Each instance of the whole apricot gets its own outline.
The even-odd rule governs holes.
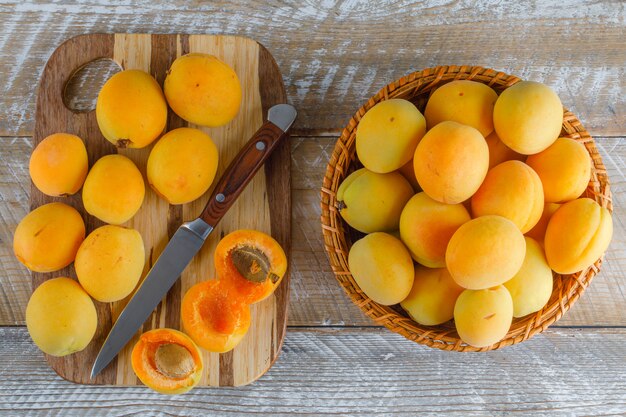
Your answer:
[[[525,236],[531,237],[542,245],[543,245],[545,234],[549,221],[552,216],[561,205],[557,203],[545,203],[543,211],[541,216],[538,222],[532,229],[525,233]]]
[[[558,137],[561,131],[563,119],[563,108],[560,100],[556,93],[546,85],[537,82],[523,81],[515,84],[503,91],[498,98],[494,108],[493,119],[495,130],[504,144],[518,153],[529,155],[540,152],[549,147]]]
[[[441,86],[434,91],[428,100],[425,111],[426,122],[429,129],[444,121],[453,121],[473,127],[486,137],[494,130],[493,121],[493,108],[498,97],[495,91],[485,84],[469,80],[455,80]]]
[[[91,342],[97,327],[97,313],[93,301],[77,282],[69,278],[62,277],[48,280],[35,289],[29,300],[26,310],[26,324],[30,335],[35,344],[44,352],[53,356],[65,356],[82,350]]]
[[[489,169],[490,169],[503,162],[511,160],[525,161],[526,156],[516,152],[507,146],[500,140],[495,131],[494,131],[485,138],[489,149]]]
[[[102,157],[95,163],[88,174],[83,187],[82,196],[85,209],[88,213],[107,223],[119,225],[131,219],[137,212],[141,206],[145,193],[145,185],[140,171],[130,159],[122,155],[114,154]]]
[[[572,139],[562,137],[557,139],[554,143],[542,152],[529,156],[526,163],[536,171],[542,183],[546,202],[551,203],[559,203],[569,201],[580,197],[584,192],[590,180],[591,170],[591,159],[584,145]]]
[[[111,302],[121,300],[130,294],[136,286],[141,276],[145,262],[144,244],[141,236],[137,230],[111,225],[106,225],[96,229],[88,235],[81,245],[77,253],[74,265],[78,279],[83,288],[95,299],[102,302]]]
[[[590,266],[603,255],[610,243],[613,232],[613,226],[611,214],[608,210],[589,198],[580,198],[563,204],[551,217],[546,230],[544,242],[546,257],[551,269],[560,274],[573,274]]]
[[[415,275],[413,285],[409,294],[401,303],[402,308],[406,311],[413,320],[420,324],[429,326],[441,324],[452,319],[454,314],[454,309],[457,298],[462,293],[464,289],[457,284],[452,278],[446,268],[438,268],[432,269],[417,265],[415,268]]]
[[[19,261],[32,271],[39,272],[51,272],[66,267],[74,261],[77,251],[85,236],[85,226],[82,218],[76,209],[62,203],[48,203],[37,208],[22,218],[15,231],[13,245],[15,255]]]
[[[88,172],[88,158],[86,149],[82,140],[77,136],[65,133],[57,133],[46,137],[36,146],[31,155],[29,163],[29,172],[32,180],[36,187],[43,193],[50,196],[66,196],[75,194],[81,187]]]
[[[426,193],[422,192],[412,197],[405,206],[400,217],[400,233],[402,241],[408,248],[414,260],[425,266],[432,268],[440,268],[445,267],[445,254],[449,240],[459,227],[471,219],[470,215],[462,204],[444,204],[431,199]]]
[[[443,203],[452,204],[460,203],[472,196],[480,186],[487,173],[489,161],[488,147],[484,138],[479,131],[474,128],[451,121],[445,121],[438,124],[428,131],[417,146],[414,156],[414,168],[416,177],[421,188],[433,199]]]
[[[520,161],[513,160],[504,162],[489,170],[481,186],[471,198],[472,213],[476,217],[492,214],[508,218],[516,224],[523,234],[529,231],[540,219],[544,204],[544,196],[541,181],[532,168]]]
[[[371,171],[379,173],[387,173],[399,169],[411,159],[417,145],[426,132],[426,122],[424,117],[414,104],[404,99],[390,99],[378,103],[365,113],[358,125],[356,133],[356,151],[359,159],[365,167]]]
[[[481,290],[466,290],[461,293],[456,302],[454,310],[454,318],[457,331],[461,339],[469,345],[480,348],[489,346],[499,341],[505,337],[511,325],[513,316],[513,301],[507,289],[500,285],[495,287]]]
[[[171,204],[182,204],[190,202],[202,196],[209,188],[214,180],[218,165],[218,151],[216,146],[209,135],[197,129],[184,127],[172,130],[160,138],[150,153],[147,164],[147,174],[148,182],[154,190]]]
[[[384,174],[375,173],[363,168],[349,175],[342,183],[338,189],[337,196],[341,216],[351,227],[364,233],[398,230],[400,218],[403,207],[413,194],[413,189],[407,180],[398,172],[392,172]]]
[[[164,84],[164,91],[169,105],[176,114],[187,121],[198,125],[215,127],[224,125],[231,121],[238,113],[242,99],[242,92],[239,78],[234,70],[215,56],[201,53],[189,53],[178,58],[173,62],[167,74]]]
[[[406,298],[412,288],[414,277],[414,267],[410,254],[400,240],[388,234],[379,232],[369,234],[354,243],[350,249],[348,257],[349,270],[362,291],[375,302],[384,305],[392,305],[400,302]]]
[[[96,104],[96,116],[98,125],[102,134],[108,141],[121,148],[142,148],[153,142],[165,130],[167,118],[167,105],[161,87],[151,75],[141,70],[126,70],[113,75],[104,85],[99,93]]]
[[[502,284],[512,278],[519,270],[524,260],[526,243],[523,236],[514,223],[504,217],[493,215],[487,215],[471,220],[459,227],[450,240],[446,252],[446,265],[453,279],[462,287],[475,290],[488,288]]]

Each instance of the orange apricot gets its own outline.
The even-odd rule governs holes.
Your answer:
[[[525,233],[525,235],[534,239],[540,244],[543,245],[545,235],[548,224],[552,216],[561,205],[557,203],[545,203],[543,211],[541,216],[538,222],[532,229]]]
[[[500,140],[496,132],[494,131],[485,138],[489,149],[489,169],[490,169],[503,162],[510,160],[515,160],[524,161],[527,156],[518,153],[507,146]]]
[[[414,164],[413,159],[412,159],[397,170],[397,171],[404,176],[413,188],[414,192],[418,193],[421,189],[415,175]]]

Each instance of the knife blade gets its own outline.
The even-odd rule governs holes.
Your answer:
[[[280,104],[269,108],[267,120],[244,146],[230,164],[218,182],[203,211],[197,219],[185,223],[176,231],[139,287],[116,321],[99,352],[91,371],[92,379],[102,371],[128,342],[147,319],[179,277],[191,260],[198,252],[214,228],[268,157],[285,136],[298,114],[293,106],[286,104]]]

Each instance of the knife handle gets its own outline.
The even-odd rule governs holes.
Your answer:
[[[215,227],[275,148],[287,134],[268,120],[258,130],[234,158],[220,179],[200,216],[207,224]]]

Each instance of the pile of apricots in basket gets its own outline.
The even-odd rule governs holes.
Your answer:
[[[152,145],[147,161],[140,168],[128,157],[115,153],[90,162],[84,138],[64,132],[50,134],[35,147],[30,158],[29,171],[33,183],[41,193],[56,198],[54,202],[39,206],[23,218],[15,230],[13,248],[19,261],[34,272],[49,273],[63,269],[73,263],[76,279],[66,276],[46,280],[34,290],[26,308],[26,324],[34,343],[45,353],[55,356],[65,356],[82,350],[88,346],[97,330],[98,318],[95,302],[112,303],[128,299],[147,272],[146,251],[140,231],[124,226],[143,207],[146,190],[144,177],[157,195],[172,205],[188,203],[201,197],[212,185],[217,171],[219,151],[211,137],[200,128],[184,127],[165,132],[169,108],[180,117],[193,125],[213,127],[227,125],[238,113],[242,98],[241,84],[234,70],[214,56],[192,53],[178,58],[171,65],[162,88],[150,74],[139,70],[126,70],[113,75],[103,86],[96,101],[96,119],[103,137],[88,140],[107,140],[119,148],[142,148]],[[160,392],[172,394],[185,392],[199,383],[203,370],[201,348],[211,352],[225,352],[234,348],[246,334],[251,322],[250,305],[271,295],[286,272],[287,258],[281,246],[270,236],[256,230],[237,230],[227,235],[218,243],[214,256],[217,277],[191,286],[182,299],[181,316],[184,333],[173,329],[155,329],[141,335],[131,354],[132,368],[143,383]],[[63,198],[77,193],[82,189],[81,200],[84,211],[104,224],[87,235],[84,219],[76,208],[62,202]]]
[[[608,210],[584,195],[591,178],[592,161],[584,143],[562,136],[563,108],[558,95],[545,84],[528,81],[517,82],[499,94],[485,84],[468,80],[456,80],[439,86],[429,97],[423,114],[409,100],[391,99],[374,104],[361,118],[356,131],[356,153],[363,166],[345,178],[337,190],[337,207],[347,224],[366,235],[351,246],[348,256],[348,265],[353,278],[368,298],[382,305],[400,305],[415,322],[425,326],[435,326],[453,320],[459,337],[470,346],[481,348],[495,344],[506,336],[514,319],[539,312],[546,306],[553,292],[553,279],[585,270],[604,254],[612,237],[612,219]]]

